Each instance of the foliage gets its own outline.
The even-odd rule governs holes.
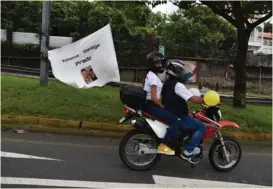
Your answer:
[[[155,5],[159,3],[165,3],[168,1],[156,1],[152,2],[138,1],[129,2],[109,1],[51,1],[51,12],[50,35],[59,36],[69,36],[73,37],[74,41],[84,37],[94,32],[109,23],[111,24],[113,38],[119,64],[126,66],[144,66],[144,59],[146,54],[151,50],[148,45],[149,41],[147,40],[151,32],[155,32],[156,37],[160,43],[165,45],[166,55],[185,56],[209,58],[226,58],[227,56],[234,57],[238,48],[238,44],[236,38],[236,31],[232,21],[229,23],[216,14],[214,10],[205,6],[193,6],[192,2],[185,1],[181,1],[177,5],[184,11],[179,11],[172,15],[168,15],[161,13],[152,13],[148,6],[150,4]],[[1,16],[2,28],[17,31],[41,33],[42,1],[2,1]],[[225,2],[217,2],[215,5],[222,7],[226,6]],[[250,8],[248,4],[244,3],[245,8],[250,12]],[[261,9],[262,3],[257,6]],[[159,45],[157,40],[156,45]]]
[[[150,19],[150,25],[153,26],[160,38],[162,43],[166,46],[166,54],[170,56],[189,56],[193,57],[198,56],[205,58],[205,57],[214,58],[223,58],[227,54],[222,51],[228,51],[228,48],[222,47],[218,44],[223,41],[229,37],[235,38],[235,31],[233,26],[218,16],[213,13],[209,8],[205,7],[192,7],[186,10],[179,11],[169,16],[163,14],[157,13],[152,15]]]
[[[144,2],[115,2],[111,1],[103,2],[94,2],[82,1],[78,2],[74,1],[51,1],[50,35],[57,36],[70,36],[77,40],[86,36],[96,31],[109,23],[111,24],[112,32],[115,46],[118,58],[123,63],[130,57],[137,57],[133,64],[138,64],[139,60],[138,57],[143,57],[147,52],[147,48],[146,39],[151,30],[148,26],[148,18],[151,11]],[[14,2],[2,2],[1,14],[2,28],[14,31],[30,32],[41,33],[42,1],[16,1]]]
[[[42,6],[41,2],[37,1],[19,1],[21,2],[13,1],[2,1],[1,4],[1,27],[7,29],[12,29],[13,31],[17,31],[38,32],[39,34],[41,27],[41,16],[39,16],[42,12]]]
[[[138,57],[145,57],[145,54],[149,51],[147,43],[147,39],[151,32],[155,32],[157,38],[159,38],[161,43],[166,45],[167,54],[172,55],[185,56],[222,57],[224,48],[218,51],[219,41],[225,40],[226,36],[233,36],[232,27],[215,15],[207,8],[194,8],[168,16],[162,13],[152,13],[145,2],[117,2],[113,1],[99,2],[90,2],[86,1],[74,2],[51,1],[51,15],[50,34],[56,36],[70,36],[77,40],[94,32],[109,23],[111,24],[113,37],[118,58],[122,64],[129,61],[136,65],[144,60]],[[17,25],[12,31],[16,31],[19,27],[21,31],[30,32],[40,32],[41,26],[41,16],[42,2],[30,2],[3,2],[2,11],[2,16],[3,28],[11,27],[7,23],[13,23],[12,17],[18,17]],[[25,11],[31,9],[30,13],[25,14]],[[13,7],[13,11],[8,11]],[[23,22],[28,19],[27,23]],[[28,15],[32,15],[31,19]],[[203,49],[209,49],[204,51]]]
[[[15,55],[20,57],[25,56],[31,57],[35,57],[39,56],[40,52],[40,47],[39,45],[31,44],[13,44],[12,49],[9,49],[9,45],[7,41],[5,42],[1,42],[1,55],[4,56],[11,56]]]
[[[272,33],[272,24],[269,22],[268,21],[265,25],[264,30],[264,32],[268,32]]]

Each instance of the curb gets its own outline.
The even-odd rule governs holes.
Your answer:
[[[3,115],[1,116],[1,128],[8,129],[13,129],[17,128],[24,129],[31,132],[43,132],[57,134],[85,135],[90,136],[111,137],[116,138],[120,138],[127,132],[133,129],[130,125],[124,125],[105,123],[92,122],[84,121],[71,120],[48,118],[28,116]],[[238,132],[222,131],[223,135],[227,136],[231,136],[238,140],[259,141],[272,141],[272,133],[258,132]]]

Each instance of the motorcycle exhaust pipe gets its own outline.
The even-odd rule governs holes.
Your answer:
[[[131,120],[130,124],[131,126],[135,126],[135,125],[137,121],[138,120]]]
[[[133,126],[139,128],[144,128],[144,124],[143,123],[139,121],[134,119],[135,120],[131,120],[131,124],[130,122],[131,126]]]
[[[130,123],[131,125],[132,126],[136,128],[145,132],[147,132],[149,129],[146,127],[144,122],[137,120],[133,119],[133,121],[132,119]]]

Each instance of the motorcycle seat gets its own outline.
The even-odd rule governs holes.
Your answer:
[[[148,118],[154,120],[156,120],[165,124],[168,124],[158,118],[146,112],[143,112],[143,115]]]

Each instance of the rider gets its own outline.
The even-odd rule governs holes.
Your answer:
[[[192,74],[185,64],[179,60],[175,60],[173,61],[168,61],[168,65],[166,65],[167,69],[167,75],[168,79],[165,82],[162,91],[162,102],[165,107],[165,109],[181,119],[184,128],[188,129],[194,132],[191,139],[182,152],[181,157],[186,160],[192,163],[198,163],[197,159],[192,157],[193,149],[199,145],[204,134],[206,129],[204,124],[196,119],[189,117],[188,112],[189,114],[187,101],[198,104],[204,104],[203,98],[195,96],[187,89],[183,83],[187,82],[192,75]]]
[[[182,126],[181,123],[178,118],[171,113],[165,110],[159,99],[160,99],[162,87],[163,85],[161,81],[158,76],[160,74],[164,72],[163,65],[165,60],[164,55],[158,52],[154,51],[154,52],[149,53],[146,58],[146,59],[149,64],[149,71],[146,76],[144,85],[144,89],[147,93],[146,100],[144,106],[144,111],[154,116],[160,120],[164,121],[165,123],[169,125],[169,129],[167,131],[165,136],[162,140],[162,142],[158,147],[158,153],[160,153],[168,155],[174,155],[175,153],[173,150],[166,145],[168,142],[170,137],[171,137],[176,134],[175,133],[178,128]]]

